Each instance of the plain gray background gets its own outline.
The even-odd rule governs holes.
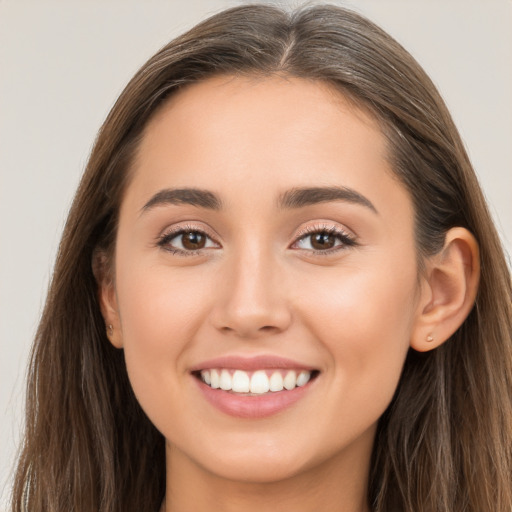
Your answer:
[[[121,1],[62,0],[0,1],[0,496],[0,511],[5,504],[10,488],[9,482],[23,418],[22,408],[25,373],[29,350],[44,300],[58,242],[67,211],[97,130],[120,91],[137,68],[162,45],[203,18],[223,8],[245,3],[237,0]],[[506,248],[511,253],[512,241],[512,2],[508,0],[352,0],[338,3],[349,6],[373,19],[400,41],[419,61],[437,84],[450,109],[461,132],[488,199]],[[293,6],[301,2],[273,2]]]

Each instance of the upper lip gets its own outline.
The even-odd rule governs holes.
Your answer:
[[[223,356],[205,361],[193,366],[189,371],[195,372],[207,369],[221,368],[232,369],[238,369],[248,371],[253,371],[263,369],[293,369],[310,371],[314,371],[315,368],[290,359],[272,355],[260,355],[251,357],[235,356]]]

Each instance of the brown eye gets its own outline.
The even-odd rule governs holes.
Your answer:
[[[220,246],[205,233],[199,230],[183,229],[163,236],[158,243],[159,246],[175,254],[188,255],[192,255],[199,251],[205,249],[220,248]]]
[[[336,238],[337,238],[334,234],[327,232],[321,232],[310,235],[311,239],[311,245],[313,249],[318,250],[324,250],[333,248],[336,244]]]
[[[189,231],[181,234],[182,241],[182,245],[184,249],[191,250],[196,250],[204,248],[206,244],[206,237],[204,234],[197,231]]]
[[[337,228],[332,229],[319,229],[302,236],[293,244],[292,248],[308,250],[320,254],[330,254],[339,249],[342,249],[357,245],[356,240],[345,232]]]

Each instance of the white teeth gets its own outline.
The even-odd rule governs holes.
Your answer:
[[[300,387],[305,385],[309,381],[311,376],[310,372],[302,371],[297,378],[297,380],[296,384]]]
[[[256,394],[262,394],[268,392],[270,387],[269,380],[268,376],[267,376],[265,371],[261,370],[253,373],[250,382],[250,392]]]
[[[244,393],[248,393],[250,390],[250,380],[248,374],[244,371],[236,370],[233,375],[232,380],[232,390],[235,392]]]
[[[210,379],[211,377],[211,382],[210,386],[214,389],[218,389],[219,387],[219,381],[220,379],[217,370],[211,370]]]
[[[211,380],[210,373],[208,370],[204,370],[202,371],[201,372],[201,376],[204,382],[209,385],[211,384]]]
[[[296,385],[296,372],[292,370],[287,373],[285,377],[283,382],[284,386],[285,389],[290,390],[294,389]]]
[[[224,369],[221,373],[219,383],[220,390],[221,389],[225,391],[228,391],[232,389],[232,379],[230,374],[229,371]]]
[[[291,370],[287,371],[283,379],[284,370],[259,370],[252,373],[252,375],[245,371],[241,370],[215,369],[203,370],[200,373],[202,381],[214,389],[221,389],[224,391],[231,391],[235,393],[240,393],[263,394],[269,392],[277,392],[285,390],[292,390],[296,387],[301,387],[307,384],[311,378],[311,371],[300,371],[297,376],[297,371]]]
[[[284,390],[283,389],[283,378],[280,372],[275,372],[270,376],[269,387],[270,391],[275,392]]]

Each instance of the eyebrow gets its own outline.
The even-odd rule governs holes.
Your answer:
[[[180,188],[176,189],[164,189],[155,194],[143,207],[141,213],[142,213],[155,207],[165,205],[174,205],[185,204],[213,210],[220,210],[222,206],[222,203],[219,197],[215,194],[209,191],[195,188]]]
[[[285,209],[295,209],[320,203],[335,201],[343,201],[364,206],[377,214],[379,213],[370,200],[351,188],[345,187],[332,186],[330,187],[310,187],[294,188],[287,191],[280,195],[278,199],[278,207]],[[179,188],[177,189],[164,189],[156,193],[141,209],[141,213],[156,207],[164,205],[174,205],[185,204],[217,211],[222,208],[222,201],[217,195],[210,191],[196,188]]]
[[[338,201],[343,201],[363,206],[378,214],[377,210],[370,200],[351,188],[345,187],[331,186],[333,187],[313,187],[295,188],[285,192],[279,197],[278,202],[279,207],[289,209],[293,209],[325,202]]]

